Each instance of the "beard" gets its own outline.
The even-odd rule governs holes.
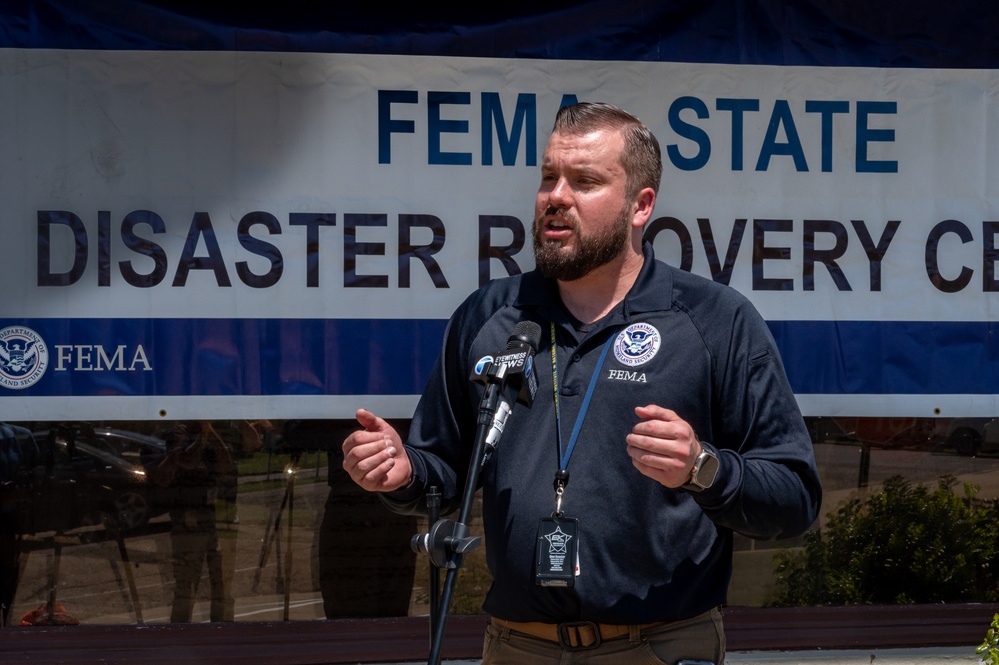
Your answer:
[[[582,278],[597,268],[607,264],[619,256],[625,250],[630,232],[630,222],[627,205],[621,210],[615,224],[610,225],[594,235],[581,235],[578,219],[572,217],[572,231],[575,249],[564,248],[562,242],[557,240],[547,241],[542,239],[543,218],[547,210],[535,219],[533,241],[536,265],[546,277],[564,281],[572,281]]]

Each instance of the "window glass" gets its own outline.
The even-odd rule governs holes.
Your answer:
[[[729,603],[740,605],[814,605],[970,602],[996,602],[997,579],[990,564],[999,553],[993,531],[999,515],[995,498],[999,492],[999,418],[841,418],[806,418],[811,432],[823,488],[823,503],[819,519],[807,535],[786,541],[758,542],[737,538]]]
[[[175,621],[263,621],[428,614],[429,559],[412,551],[413,536],[428,532],[427,519],[391,514],[376,497],[355,487],[341,467],[340,444],[356,425],[350,420],[4,424],[0,438],[0,598],[6,623],[157,623]],[[998,518],[994,500],[999,488],[999,421],[991,419],[808,418],[824,488],[823,514],[808,535],[790,540],[759,542],[736,536],[729,604],[754,606],[867,602],[994,602],[996,584],[980,561],[998,555],[986,522]],[[478,613],[490,580],[482,547],[465,559],[451,611],[456,614]],[[478,508],[470,527],[481,535]],[[404,434],[407,421],[392,422]]]
[[[345,421],[195,421],[163,423],[24,423],[4,426],[2,450],[2,529],[0,535],[0,600],[8,623],[154,623],[163,622],[311,620],[327,617],[405,616],[421,591],[414,587],[416,556],[409,543],[422,526],[416,518],[395,515],[351,483],[341,468],[340,444],[355,425]]]

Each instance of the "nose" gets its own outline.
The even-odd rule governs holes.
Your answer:
[[[549,205],[558,208],[563,208],[568,207],[571,203],[571,189],[564,177],[559,177],[552,185],[548,191],[548,201]]]

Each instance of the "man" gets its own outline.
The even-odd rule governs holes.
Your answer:
[[[483,607],[491,617],[484,648],[484,663],[560,662],[564,651],[586,650],[586,662],[693,661],[723,662],[724,642],[720,613],[731,571],[732,532],[755,538],[788,537],[806,531],[817,515],[821,493],[809,437],[766,325],[745,298],[731,289],[657,262],[641,231],[652,216],[662,169],[658,143],[649,130],[630,114],[605,104],[579,104],[561,109],[544,154],[534,222],[535,271],[488,284],[468,298],[452,317],[441,355],[414,416],[406,445],[385,421],[362,409],[356,415],[364,429],[344,441],[344,467],[356,482],[401,510],[419,509],[425,489],[435,484],[448,500],[458,498],[466,474],[481,388],[468,380],[476,361],[501,349],[519,320],[536,321],[544,332],[536,360],[540,386],[531,410],[519,407],[508,420],[500,446],[482,470],[483,516],[489,566],[494,580]]]
[[[207,564],[211,589],[210,621],[233,621],[234,604],[231,586],[227,586],[224,566],[216,521],[219,512],[216,505],[220,488],[225,489],[227,474],[231,479],[231,486],[235,485],[235,467],[230,448],[208,421],[189,421],[176,424],[165,433],[166,455],[162,459],[150,462],[150,479],[158,485],[171,490],[171,549],[175,586],[170,618],[171,623],[187,623],[192,622],[197,589],[203,570]],[[228,514],[223,498],[223,514]]]
[[[287,420],[283,427],[283,443],[293,456],[305,451],[327,452],[329,490],[314,542],[313,583],[321,592],[325,617],[329,619],[342,618],[404,616],[408,615],[415,573],[416,555],[409,545],[419,523],[416,516],[388,513],[378,496],[365,491],[349,481],[343,468],[342,440],[353,429],[339,421],[319,420]],[[407,421],[397,421],[397,425],[404,433]]]

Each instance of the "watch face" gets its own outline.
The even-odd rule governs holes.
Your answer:
[[[708,488],[712,486],[715,480],[720,465],[719,461],[715,455],[706,451],[700,456],[698,468],[695,474],[694,482],[704,488]]]

